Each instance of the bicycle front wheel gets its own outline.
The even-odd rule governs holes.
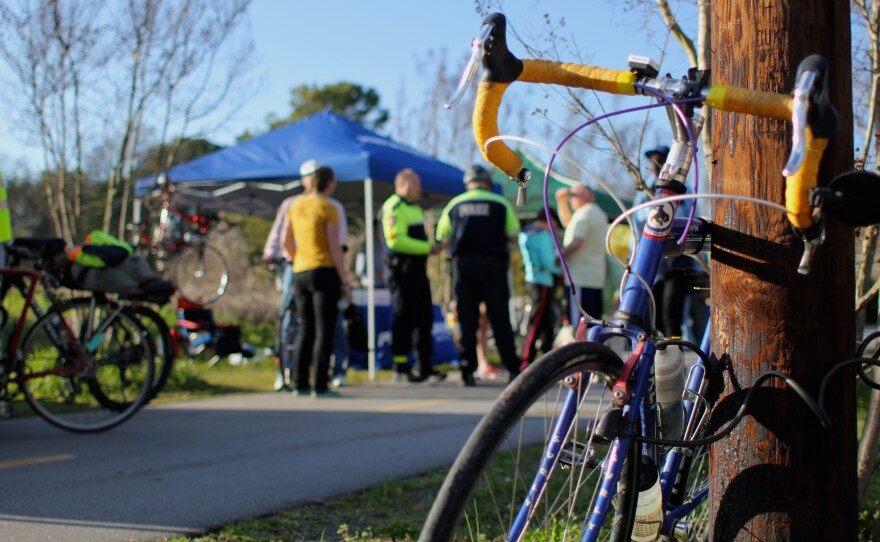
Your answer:
[[[176,352],[174,343],[169,326],[162,316],[147,305],[138,304],[136,305],[123,305],[122,311],[130,318],[136,319],[146,332],[146,337],[150,342],[155,357],[154,362],[155,366],[152,391],[149,399],[156,397],[166,383],[172,371]],[[85,307],[91,303],[91,297],[70,299],[65,306],[79,305]],[[121,306],[116,303],[111,303],[115,307]]]
[[[563,346],[545,355],[532,364],[507,387],[471,436],[448,474],[433,505],[419,540],[435,542],[453,540],[580,540],[584,534],[593,507],[599,497],[600,485],[609,468],[619,469],[622,475],[604,522],[600,527],[598,540],[629,541],[635,512],[641,447],[632,443],[623,462],[608,460],[612,444],[592,434],[594,423],[612,409],[610,390],[621,370],[622,362],[612,350],[596,343],[578,342]],[[561,442],[562,451],[551,465],[541,465],[542,459]],[[561,431],[553,431],[560,416],[574,415]],[[563,411],[566,395],[573,389],[578,392],[577,398]],[[530,489],[543,485],[543,490],[528,497]]]
[[[671,504],[678,506],[686,502],[698,503],[674,526],[674,540],[684,542],[701,542],[708,539],[709,521],[709,510],[707,494],[709,479],[709,459],[708,446],[700,446],[692,449],[693,455],[685,458],[686,465],[682,467],[682,472],[687,472],[687,480],[678,480],[685,484],[683,494],[684,498],[683,502]]]
[[[173,368],[176,353],[174,341],[168,324],[161,315],[149,307],[142,305],[134,305],[129,308],[149,334],[156,356],[156,366],[150,399],[156,397],[166,384]]]
[[[110,429],[129,419],[147,402],[151,390],[154,370],[154,353],[144,330],[135,319],[111,305],[93,301],[89,303],[71,303],[58,308],[38,320],[25,336],[17,371],[21,380],[19,385],[33,411],[57,427],[76,432],[95,432]]]
[[[225,293],[228,282],[228,268],[225,258],[217,249],[210,245],[198,244],[185,247],[176,257],[173,275],[180,295],[190,302],[202,305],[206,305],[215,301]]]

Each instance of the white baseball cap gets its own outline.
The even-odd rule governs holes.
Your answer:
[[[300,166],[299,173],[302,176],[306,176],[314,173],[322,166],[317,160],[311,159],[305,162]]]

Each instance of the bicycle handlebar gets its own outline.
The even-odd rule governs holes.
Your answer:
[[[809,192],[817,183],[818,168],[829,137],[837,131],[837,115],[828,97],[827,60],[817,55],[809,56],[799,65],[794,97],[724,85],[707,86],[707,79],[654,77],[634,72],[552,61],[516,58],[507,48],[505,16],[494,12],[484,19],[480,34],[472,43],[472,55],[456,93],[456,101],[464,92],[475,73],[478,57],[484,68],[478,85],[473,116],[474,136],[484,158],[523,186],[530,176],[529,170],[523,169],[521,158],[502,141],[485,142],[499,135],[497,116],[505,91],[514,81],[551,84],[622,95],[646,94],[642,87],[657,90],[674,99],[703,98],[702,102],[711,108],[728,112],[749,114],[792,122],[794,128],[792,155],[783,171],[787,179],[785,197],[789,220],[796,232],[806,243],[819,244],[824,234],[821,217],[815,217],[809,202]],[[455,106],[453,101],[445,107]]]

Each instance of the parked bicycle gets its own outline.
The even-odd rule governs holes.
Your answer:
[[[188,213],[173,204],[174,189],[171,181],[160,175],[160,204],[158,220],[149,231],[143,225],[133,226],[135,246],[147,249],[154,259],[156,270],[166,272],[169,278],[177,285],[180,295],[192,303],[206,305],[214,302],[224,294],[228,285],[228,265],[222,253],[210,243],[209,236],[213,228],[222,222],[216,215],[205,212]]]
[[[96,292],[78,291],[74,297],[64,302],[63,307],[68,308],[79,308],[88,306],[95,302],[117,308],[128,317],[135,319],[143,326],[146,338],[152,346],[155,368],[152,388],[149,399],[155,398],[165,386],[170,376],[179,351],[177,343],[168,323],[150,304],[154,303],[163,304],[168,301],[164,293],[158,298],[148,293],[124,295],[105,292]]]
[[[95,432],[110,429],[131,418],[149,399],[154,370],[153,347],[142,325],[119,308],[92,299],[87,303],[73,305],[63,302],[55,293],[59,279],[41,268],[45,262],[63,253],[63,241],[56,239],[18,239],[6,249],[12,266],[30,260],[38,263],[35,268],[13,267],[0,269],[0,300],[3,304],[0,329],[4,329],[8,319],[8,293],[14,289],[22,294],[21,307],[14,327],[5,337],[0,364],[0,409],[6,418],[25,401],[35,413],[57,427],[76,432]],[[45,306],[37,302],[36,295],[38,288],[48,300]],[[29,317],[32,313],[38,317],[34,323]]]
[[[708,72],[691,69],[685,78],[658,77],[659,67],[643,58],[631,63],[629,72],[548,61],[516,59],[507,48],[504,16],[495,13],[485,19],[453,103],[463,94],[481,62],[484,72],[478,87],[474,115],[474,135],[486,159],[519,183],[523,199],[530,172],[498,136],[497,115],[505,89],[515,81],[564,85],[610,93],[651,96],[668,111],[674,135],[671,151],[658,179],[655,198],[643,206],[650,212],[625,271],[619,306],[608,322],[583,313],[575,342],[556,349],[533,363],[504,390],[466,443],[445,480],[427,518],[420,541],[443,541],[454,539],[519,541],[524,539],[645,541],[658,539],[703,540],[707,527],[708,466],[705,446],[727,435],[744,415],[754,390],[766,379],[781,378],[826,425],[830,423],[821,406],[810,397],[787,376],[773,371],[758,378],[736,417],[714,435],[707,435],[706,421],[723,386],[723,373],[708,353],[708,338],[701,345],[659,337],[655,324],[655,304],[650,291],[664,253],[696,253],[710,244],[711,223],[692,217],[675,217],[679,201],[688,197],[685,183],[703,121],[695,109],[704,105],[720,110],[791,121],[794,133],[792,154],[783,171],[787,178],[786,207],[774,206],[786,214],[806,247],[799,271],[809,272],[814,248],[824,239],[820,210],[851,213],[854,203],[843,203],[849,187],[857,192],[879,179],[857,174],[840,176],[825,190],[813,190],[825,140],[835,134],[837,120],[827,94],[827,62],[819,56],[808,57],[799,67],[793,97],[732,87],[710,85]],[[683,371],[684,350],[696,358],[690,371]],[[862,358],[843,363],[873,362]]]

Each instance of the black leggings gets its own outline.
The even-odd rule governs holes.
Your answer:
[[[537,355],[537,345],[540,340],[542,353],[546,353],[551,350],[554,337],[557,311],[553,288],[540,284],[526,283],[531,296],[531,309],[528,320],[528,330],[523,349],[521,370],[533,362]]]
[[[297,305],[297,316],[299,324],[295,350],[295,368],[294,383],[297,390],[304,391],[309,389],[309,373],[311,368],[314,376],[314,389],[318,392],[326,391],[328,387],[329,365],[332,348],[340,294],[341,281],[335,267],[324,267],[300,272],[294,274],[294,295]]]
[[[509,306],[510,294],[507,277],[508,269],[508,261],[506,256],[482,255],[473,254],[456,258],[453,262],[453,280],[460,327],[460,367],[463,374],[473,374],[477,368],[476,337],[480,316],[479,306],[481,301],[485,302],[489,321],[493,331],[496,345],[502,362],[512,376],[518,374],[521,361],[516,354],[514,338],[509,315]]]

